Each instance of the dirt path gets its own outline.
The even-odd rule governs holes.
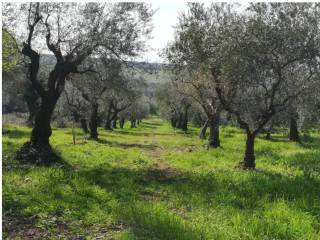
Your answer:
[[[151,131],[151,134],[148,133],[148,134],[143,135],[145,144],[149,144],[153,146],[155,146],[154,147],[147,149],[144,150],[143,153],[144,154],[149,157],[153,160],[160,160],[163,152],[163,148],[160,145],[157,139],[156,134],[156,133],[161,125],[154,125],[155,129],[154,127]],[[144,124],[152,125],[152,123],[146,122]]]

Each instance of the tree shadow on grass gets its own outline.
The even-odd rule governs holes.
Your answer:
[[[140,127],[148,129],[155,129],[159,127],[152,125],[143,125]]]
[[[320,177],[320,149],[312,151],[311,151],[304,153],[298,153],[291,156],[286,160],[286,164],[287,166],[296,168],[303,171],[304,175],[307,177]]]
[[[320,147],[320,137],[312,136],[302,136],[300,142],[297,143],[304,148],[311,149],[319,149]],[[266,139],[266,138],[262,136],[259,136],[257,137],[266,141],[275,142],[281,142],[288,143],[292,142],[288,137],[282,136],[271,136],[271,139]]]
[[[301,136],[301,141],[300,145],[305,148],[310,149],[320,149],[320,137],[312,136],[313,137],[309,136],[303,136],[302,138]]]
[[[307,178],[303,176],[290,177],[275,173],[260,170],[252,172],[242,172],[238,173],[248,175],[240,180],[227,174],[225,176],[218,172],[201,175],[195,175],[186,183],[178,183],[170,188],[173,194],[179,194],[179,199],[188,204],[194,195],[199,196],[202,202],[207,202],[208,206],[212,204],[224,205],[241,210],[255,210],[261,208],[266,201],[270,203],[282,200],[295,204],[304,211],[309,212],[316,217],[319,217],[320,191],[320,180],[316,178]],[[305,204],[300,204],[302,202]]]
[[[269,139],[264,138],[266,137],[260,136],[259,137],[259,138],[265,140],[265,141],[276,142],[289,142],[291,141],[287,138],[278,136],[271,136],[271,138]]]
[[[135,143],[129,144],[131,143],[121,143],[116,141],[112,141],[103,139],[99,139],[96,141],[102,144],[106,144],[113,147],[118,147],[126,149],[129,148],[136,148],[147,149],[152,150],[158,148],[158,146],[153,144],[141,144]]]
[[[153,123],[144,121],[140,124],[143,125],[148,125],[157,126],[161,126],[164,124],[160,123],[156,123],[152,122]]]
[[[320,180],[315,178],[307,178],[303,176],[290,177],[264,170],[259,170],[251,172],[243,171],[236,174],[242,174],[246,176],[240,179],[230,176],[230,173],[213,172],[205,174],[192,174],[189,172],[182,172],[179,174],[171,175],[171,181],[163,181],[163,174],[156,175],[152,178],[148,177],[152,173],[153,169],[134,170],[123,168],[98,168],[82,171],[81,175],[89,179],[93,179],[95,183],[101,187],[106,189],[116,195],[119,200],[125,200],[125,201],[139,197],[138,193],[149,186],[161,186],[169,189],[172,194],[179,195],[178,198],[189,204],[194,195],[199,196],[202,202],[211,201],[223,205],[245,210],[254,210],[261,207],[263,201],[273,202],[280,199],[284,199],[289,202],[296,203],[303,201],[305,204],[303,210],[311,212],[313,215],[318,216],[318,211],[317,207],[320,203]]]
[[[265,204],[272,203],[279,201],[285,201],[293,205],[297,208],[309,213],[319,219],[320,191],[320,183],[319,179],[311,178],[305,178],[304,176],[290,177],[275,173],[262,170],[253,171],[253,172],[242,171],[236,174],[242,174],[246,177],[238,179],[227,173],[215,172],[204,174],[192,174],[185,172],[183,179],[179,176],[174,177],[169,181],[164,181],[156,176],[153,178],[145,177],[153,173],[146,169],[135,170],[124,168],[99,168],[81,171],[81,176],[93,180],[95,184],[101,187],[111,194],[120,202],[125,204],[129,209],[137,200],[141,201],[145,200],[141,194],[146,189],[165,189],[166,197],[157,196],[154,200],[169,201],[171,197],[179,199],[179,203],[187,208],[188,206],[206,209],[213,205],[225,206],[245,211],[253,211],[265,207]],[[148,215],[139,217],[142,223],[137,230],[138,235],[143,234],[140,232],[146,225],[149,229],[144,236],[149,236],[150,232],[157,231],[156,226],[148,226],[147,221],[152,216]],[[160,224],[169,224],[170,220],[168,223],[158,222]]]
[[[77,170],[66,162],[64,164],[41,168],[30,166],[29,168],[21,167],[13,171],[19,171],[18,181],[22,180],[23,184],[13,189],[9,182],[5,182],[3,194],[3,220],[5,223],[5,229],[6,235],[11,236],[17,232],[17,228],[10,227],[11,222],[18,223],[19,235],[28,234],[28,229],[32,229],[36,233],[42,230],[37,227],[40,224],[46,224],[46,237],[36,239],[46,239],[54,236],[55,231],[58,231],[64,239],[75,239],[75,237],[84,232],[96,231],[95,225],[91,223],[92,217],[97,215],[97,226],[104,226],[105,223],[110,224],[109,218],[114,203],[110,203],[114,198],[121,199],[124,193],[121,190],[118,195],[118,189],[111,186],[117,183],[122,183],[115,186],[127,186],[108,171],[106,171],[110,176],[104,175],[104,171],[110,166],[108,165],[91,171],[89,175],[85,171]],[[108,192],[103,193],[97,189],[99,183],[102,185],[98,178],[102,178],[105,181],[104,186],[111,184]],[[76,229],[68,227],[69,218],[73,224],[79,225]],[[65,225],[64,232],[60,232],[60,219]],[[127,174],[123,175],[119,171],[117,176],[127,176],[130,180],[134,177]],[[4,179],[10,182],[10,177]],[[128,192],[127,187],[122,190]]]
[[[205,210],[212,205],[217,205],[230,207],[240,210],[255,210],[261,208],[263,203],[267,202],[271,203],[282,199],[295,205],[303,211],[307,211],[315,217],[319,217],[320,193],[320,180],[315,178],[307,178],[303,176],[290,177],[263,170],[257,171],[240,171],[235,173],[231,171],[217,171],[203,174],[180,171],[184,175],[170,173],[171,181],[163,181],[164,174],[161,170],[155,173],[153,168],[137,168],[113,167],[108,164],[103,164],[96,167],[74,170],[68,166],[60,168],[54,168],[48,172],[44,171],[43,179],[38,182],[38,191],[44,198],[38,203],[31,195],[25,194],[30,200],[15,194],[4,195],[4,213],[14,211],[16,217],[22,217],[23,209],[27,207],[32,207],[48,214],[53,214],[59,216],[64,214],[66,209],[71,210],[74,219],[84,219],[98,211],[107,214],[115,213],[123,221],[133,228],[134,235],[148,239],[153,233],[166,234],[164,229],[170,229],[171,235],[164,235],[176,240],[174,232],[198,235],[201,233],[197,230],[192,230],[190,226],[181,224],[179,217],[172,212],[167,210],[159,211],[152,208],[140,208],[135,205],[138,200],[143,206],[148,204],[141,193],[149,189],[163,189],[168,198],[161,199],[169,202],[171,197],[178,198],[181,205],[190,206],[195,205]],[[128,217],[127,212],[118,211],[109,202],[114,200],[128,209],[133,207],[140,216],[131,215]],[[97,187],[102,188],[104,192],[97,191]],[[242,175],[241,179],[236,177]],[[48,210],[46,206],[51,206]],[[300,201],[304,203],[299,205]],[[180,239],[189,239],[185,237]]]
[[[117,134],[124,135],[141,136],[171,136],[175,134],[173,133],[160,133],[144,132],[140,132],[124,131],[116,131],[115,133]]]
[[[3,136],[9,136],[7,137],[15,139],[18,138],[26,138],[30,137],[30,130],[24,130],[13,128],[15,129],[7,129],[3,128],[2,130]]]
[[[194,239],[200,239],[204,234],[200,229],[196,229],[192,226],[181,222],[180,217],[167,209],[160,209],[156,207],[151,203],[146,201],[142,194],[146,192],[144,189],[155,182],[150,180],[148,176],[149,170],[143,169],[135,170],[121,167],[111,168],[104,168],[102,165],[96,168],[88,170],[84,170],[79,173],[84,178],[93,180],[95,184],[104,189],[114,197],[122,207],[116,210],[116,214],[119,220],[130,226],[133,235],[142,239],[152,239],[156,236],[161,237],[158,239],[190,239],[190,235]],[[180,181],[178,177],[173,181],[163,181],[163,175],[158,185],[165,184],[171,184],[176,181]]]
[[[265,158],[272,161],[273,164],[277,163],[277,161],[281,159],[282,155],[281,156],[280,151],[278,151],[271,146],[269,145],[260,145],[255,151],[256,156],[258,156],[260,158],[264,157]]]

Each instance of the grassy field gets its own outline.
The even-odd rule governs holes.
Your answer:
[[[245,139],[242,130],[230,127],[221,127],[221,149],[206,150],[206,141],[197,139],[198,129],[193,128],[186,134],[172,129],[168,123],[156,118],[148,118],[137,129],[117,129],[113,131],[100,130],[100,140],[97,142],[89,140],[85,142],[82,137],[81,130],[77,130],[77,144],[73,146],[71,129],[54,129],[51,143],[67,164],[48,167],[39,167],[19,164],[12,159],[14,153],[29,137],[30,129],[25,127],[11,126],[4,127],[8,132],[3,135],[3,235],[12,239],[173,239],[245,239],[274,240],[278,239],[299,240],[307,240],[320,239],[320,134],[315,132],[300,145],[286,140],[285,133],[274,134],[271,142],[258,137],[256,147],[257,171],[245,171],[237,168],[237,164],[243,157]]]

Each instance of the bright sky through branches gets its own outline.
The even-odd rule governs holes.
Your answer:
[[[163,61],[158,54],[167,44],[168,42],[173,40],[174,32],[174,28],[173,28],[176,24],[178,20],[178,16],[180,12],[183,12],[187,10],[187,2],[172,2],[174,3],[166,2],[152,2],[152,9],[158,9],[154,16],[152,21],[154,26],[152,35],[153,39],[149,40],[148,44],[149,44],[150,48],[148,52],[144,56],[143,60],[151,62],[161,62]]]
[[[188,10],[187,2],[179,1],[181,2],[173,1],[175,2],[165,1],[155,1],[151,2],[153,10],[157,10],[153,17],[152,22],[154,27],[152,34],[152,39],[148,41],[149,49],[143,56],[142,61],[153,62],[163,62],[163,60],[159,54],[168,43],[174,39],[174,27],[177,23],[179,14]],[[243,11],[248,5],[248,3],[243,3],[237,2],[237,11]],[[203,4],[209,5],[215,1],[210,2],[206,2]]]

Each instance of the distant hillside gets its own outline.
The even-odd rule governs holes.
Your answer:
[[[134,61],[130,61],[126,63],[128,67],[136,69],[138,73],[138,74],[142,75],[140,76],[145,79],[147,86],[145,94],[147,96],[152,98],[154,95],[158,85],[159,84],[164,81],[166,81],[169,77],[168,71],[165,71],[169,64],[157,63],[140,62]],[[49,65],[53,66],[56,62],[54,55],[48,54],[41,54],[40,57],[40,63],[43,65]]]

